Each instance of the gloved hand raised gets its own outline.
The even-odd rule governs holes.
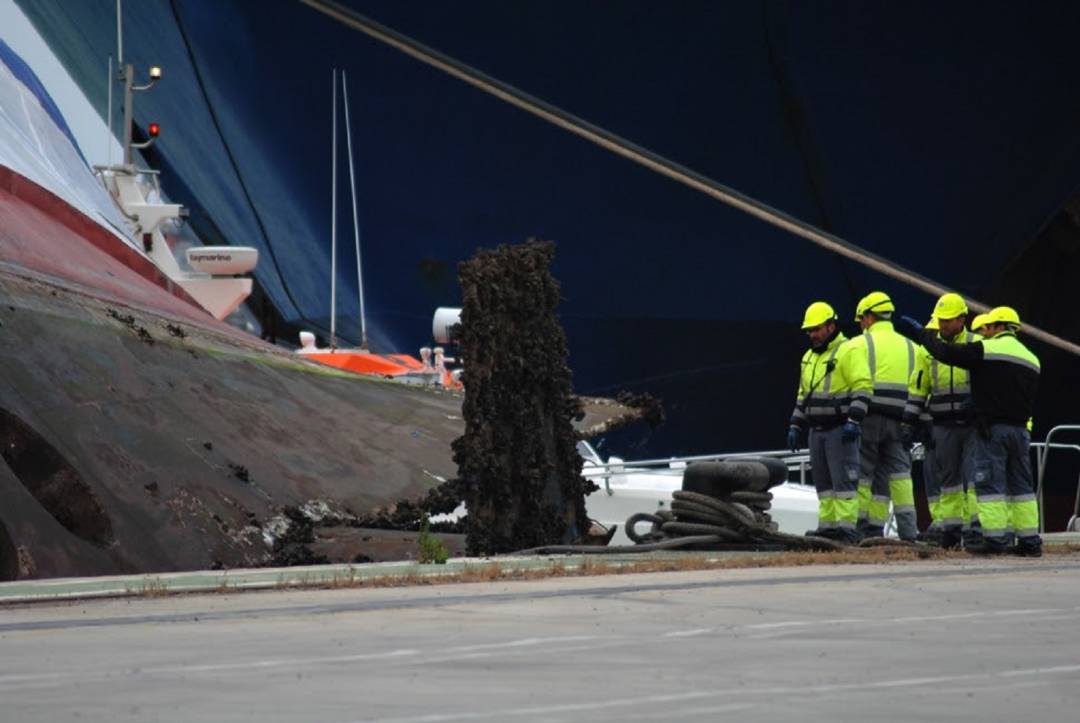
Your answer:
[[[803,446],[803,432],[798,426],[790,426],[787,435],[787,446],[793,453]]]
[[[907,316],[901,316],[897,319],[894,319],[893,324],[895,331],[903,336],[916,341],[920,339],[924,329],[923,325],[911,317]]]
[[[861,427],[860,423],[850,419],[844,423],[841,433],[841,438],[843,443],[853,443],[858,441],[861,435]]]

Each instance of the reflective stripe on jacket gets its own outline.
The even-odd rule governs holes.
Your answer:
[[[810,348],[801,359],[800,379],[795,406],[790,423],[801,428],[835,426],[849,418],[860,422],[867,412],[872,388],[865,357],[856,350],[843,334],[838,334],[821,353]]]
[[[972,404],[969,371],[960,367],[951,366],[938,361],[923,346],[916,350],[915,367],[909,380],[907,404],[904,409],[903,419],[906,423],[915,424],[924,413],[928,413],[935,423],[958,423],[970,421]],[[954,344],[967,343],[981,339],[978,335],[964,329],[952,339],[942,341]]]
[[[908,385],[915,363],[915,345],[909,340],[895,332],[891,321],[882,320],[875,323],[860,335],[849,342],[864,355],[871,375],[873,392],[869,412],[898,419],[902,417],[908,394]]]
[[[1038,358],[1010,331],[1004,331],[992,338],[965,344],[948,344],[939,339],[935,333],[924,332],[920,340],[930,353],[942,362],[971,370],[972,400],[976,419],[981,423],[1026,426],[1032,416],[1041,368]]]

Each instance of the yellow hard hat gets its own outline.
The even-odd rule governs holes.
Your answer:
[[[895,311],[895,307],[889,296],[883,292],[879,291],[874,291],[862,298],[859,302],[856,309],[855,320],[858,321],[860,317],[869,312],[879,313]]]
[[[971,324],[971,331],[976,332],[982,327],[988,323],[988,314],[978,314],[973,320]]]
[[[938,317],[932,316],[925,326],[926,329],[939,330]]]
[[[1020,327],[1021,323],[1019,315],[1013,308],[1005,306],[1000,306],[992,309],[986,314],[986,323],[1003,323]]]
[[[817,301],[812,303],[807,307],[801,329],[809,329],[820,325],[836,318],[835,310],[828,303],[821,301]]]
[[[962,297],[958,294],[949,292],[943,295],[938,299],[934,308],[933,315],[940,319],[954,319],[968,314],[968,306]]]

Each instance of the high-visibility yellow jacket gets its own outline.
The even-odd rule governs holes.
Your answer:
[[[853,347],[843,334],[839,334],[822,351],[809,349],[802,358],[796,404],[790,420],[791,424],[803,429],[808,427],[821,428],[833,427],[849,419],[861,422],[868,410],[872,388],[866,356]]]
[[[935,424],[961,424],[970,422],[972,413],[970,374],[968,370],[942,363],[933,357],[925,348],[920,346],[916,349],[915,367],[909,380],[907,402],[903,414],[904,423],[915,424],[926,411]],[[965,329],[951,339],[941,339],[949,343],[960,344],[980,340],[979,336]]]
[[[901,418],[907,401],[908,383],[915,364],[916,345],[896,332],[891,321],[881,320],[850,341],[852,348],[865,358],[872,381],[871,414],[879,414],[897,419]]]

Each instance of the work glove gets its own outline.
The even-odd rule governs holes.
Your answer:
[[[893,326],[895,331],[903,336],[916,341],[920,339],[924,330],[924,326],[910,316],[900,316],[899,319],[894,320]]]
[[[918,435],[917,429],[911,424],[902,423],[900,427],[900,438],[904,447],[909,448],[917,441]]]
[[[803,446],[803,432],[798,426],[790,426],[787,435],[787,447],[793,452],[795,452]]]
[[[841,432],[842,443],[853,443],[858,441],[861,435],[861,427],[860,423],[850,419],[844,423]]]

